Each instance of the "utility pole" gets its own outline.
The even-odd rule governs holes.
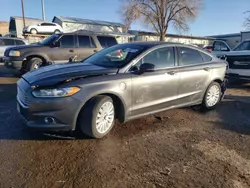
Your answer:
[[[25,26],[25,22],[24,9],[24,4],[23,0],[21,0],[22,10],[23,24],[24,28]]]
[[[42,17],[44,21],[45,19],[45,15],[44,4],[44,0],[41,0],[42,8]]]

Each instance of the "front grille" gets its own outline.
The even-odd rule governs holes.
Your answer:
[[[4,53],[4,56],[7,57],[9,56],[10,49],[7,48]]]
[[[30,99],[28,95],[27,96],[27,92],[26,94],[19,86],[18,88],[18,92],[17,96],[20,101],[25,105],[28,106],[30,103]]]

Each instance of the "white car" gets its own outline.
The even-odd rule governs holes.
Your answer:
[[[23,33],[27,33],[36,34],[40,33],[41,34],[47,34],[58,33],[62,33],[63,31],[62,27],[56,23],[55,23],[43,22],[45,23],[40,23],[36,25],[31,25],[27,27],[23,28]]]
[[[0,62],[3,62],[3,58],[5,50],[10,47],[22,45],[26,45],[28,43],[25,40],[17,38],[4,37],[0,37]]]

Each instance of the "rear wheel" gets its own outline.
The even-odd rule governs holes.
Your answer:
[[[221,91],[221,87],[219,83],[215,82],[212,82],[207,89],[203,99],[202,107],[205,109],[212,109],[220,102],[222,93]]]
[[[31,34],[37,34],[38,33],[36,29],[32,29],[30,30]]]
[[[30,59],[27,63],[27,67],[28,71],[36,70],[36,69],[40,68],[43,62],[42,59],[38,58],[34,58]]]
[[[94,138],[101,138],[108,134],[112,128],[114,124],[115,120],[115,109],[112,98],[111,98],[107,96],[97,96],[88,102],[83,109],[79,115],[79,125],[82,132],[87,135]]]

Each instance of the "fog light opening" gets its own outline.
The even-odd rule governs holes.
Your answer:
[[[49,124],[56,123],[54,118],[50,117],[45,117],[44,120],[46,124]]]

